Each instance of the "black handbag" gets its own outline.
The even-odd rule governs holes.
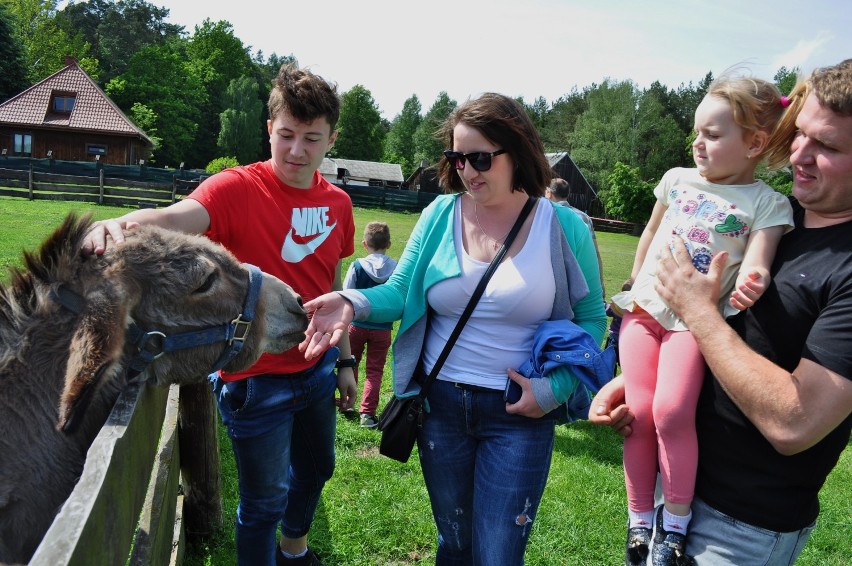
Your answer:
[[[380,454],[404,463],[408,461],[413,449],[418,430],[422,425],[424,417],[424,403],[430,387],[437,376],[458,337],[484,291],[489,280],[504,257],[537,199],[528,198],[515,223],[504,241],[503,245],[492,260],[479,283],[430,373],[421,383],[421,390],[417,395],[401,398],[394,395],[381,412],[377,428],[381,431],[379,450]]]

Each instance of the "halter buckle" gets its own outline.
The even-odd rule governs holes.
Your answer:
[[[231,323],[233,330],[233,336],[227,341],[230,346],[234,341],[244,342],[252,325],[252,321],[247,321],[242,319],[242,314],[239,314]]]

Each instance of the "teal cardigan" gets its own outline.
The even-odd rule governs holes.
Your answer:
[[[340,291],[355,306],[355,319],[373,322],[401,321],[393,347],[393,370],[394,392],[400,398],[419,393],[419,385],[412,378],[423,348],[427,322],[427,292],[435,283],[462,274],[454,242],[454,204],[461,194],[441,195],[424,209],[409,239],[393,274],[386,283],[369,289]],[[587,331],[599,344],[603,340],[607,321],[604,306],[597,258],[591,233],[580,217],[569,208],[554,206],[550,201],[540,200],[539,205],[550,206],[559,221],[552,223],[550,245],[556,292],[551,320],[570,319]],[[569,373],[533,380],[536,399],[541,408],[547,412],[564,403],[573,391],[576,381]]]

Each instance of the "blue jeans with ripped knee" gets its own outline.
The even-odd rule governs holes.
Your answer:
[[[333,473],[335,461],[334,443],[336,428],[336,410],[334,401],[336,386],[335,364],[339,354],[338,348],[330,348],[316,365],[301,373],[280,375],[264,374],[238,381],[224,382],[215,374],[210,376],[222,419],[231,440],[238,474],[240,500],[237,511],[236,528],[237,564],[241,566],[275,566],[276,531],[279,521],[283,535],[294,538],[306,535],[311,526],[323,487]]]
[[[438,534],[437,565],[513,566],[523,564],[524,553],[548,476],[555,434],[555,417],[533,419],[506,413],[502,391],[485,392],[460,389],[451,382],[435,380],[428,396],[430,410],[418,435],[419,456]]]

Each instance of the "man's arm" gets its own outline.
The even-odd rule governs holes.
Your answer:
[[[852,411],[852,381],[809,360],[802,359],[792,374],[753,351],[730,327],[717,311],[722,267],[728,259],[724,251],[715,257],[706,276],[694,269],[684,244],[680,240],[673,251],[664,249],[659,264],[657,290],[660,295],[687,325],[694,336],[711,370],[727,394],[779,453],[786,455],[796,454],[814,445],[840,424]]]
[[[210,223],[210,217],[205,206],[193,199],[184,199],[162,209],[142,209],[134,211],[118,218],[102,220],[94,223],[85,238],[82,248],[83,252],[87,254],[94,253],[100,255],[105,251],[108,243],[108,238],[118,244],[124,241],[123,229],[131,229],[141,224],[154,225],[191,234],[203,234],[208,230]]]

